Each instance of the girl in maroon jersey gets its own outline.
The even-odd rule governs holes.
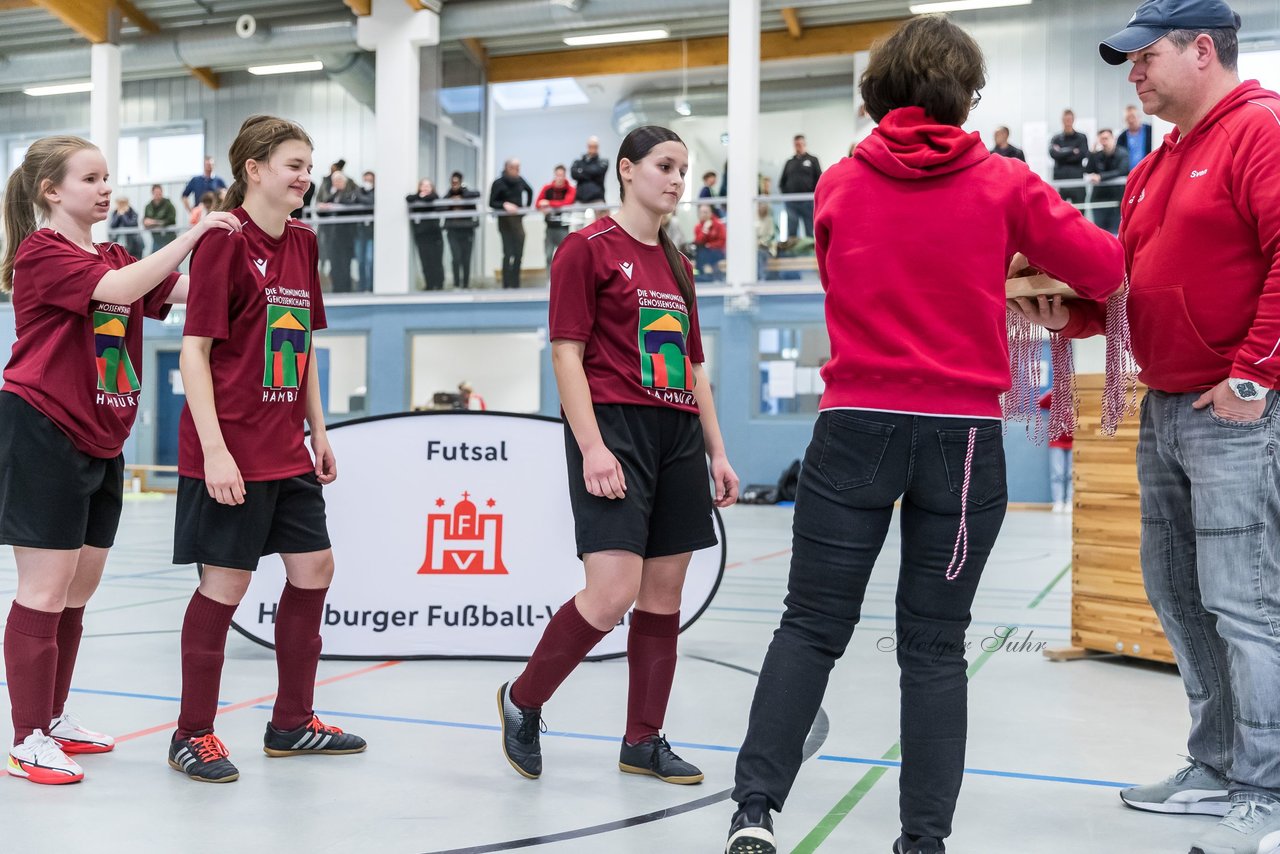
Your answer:
[[[365,740],[319,721],[311,704],[321,644],[320,625],[333,566],[321,486],[336,479],[336,464],[326,434],[311,335],[326,326],[317,270],[317,244],[314,231],[290,218],[310,184],[313,144],[296,123],[269,116],[253,116],[245,121],[230,149],[234,180],[223,206],[243,227],[239,233],[201,242],[194,253],[181,360],[186,399],[179,432],[179,484],[174,562],[202,564],[201,582],[186,612],[181,641],[183,687],[179,722],[169,749],[169,764],[197,781],[223,783],[239,777],[213,727],[227,632],[261,555],[280,553],[288,576],[274,622],[279,689],[262,748],[270,756],[355,753],[365,750]],[[311,454],[304,445],[304,420],[310,427]]]
[[[96,146],[76,136],[47,137],[32,143],[5,187],[5,252],[0,269],[0,290],[12,291],[17,336],[0,391],[0,541],[14,546],[19,586],[5,627],[4,652],[15,735],[7,772],[38,783],[71,783],[83,778],[82,768],[66,754],[107,752],[114,748],[113,738],[84,728],[64,708],[78,651],[85,605],[98,586],[122,509],[123,447],[136,415],[141,382],[143,317],[163,318],[170,304],[185,301],[187,278],[174,272],[204,231],[240,227],[221,213],[140,261],[116,244],[96,244],[90,237],[91,226],[108,218],[111,191],[106,161]]]
[[[575,520],[577,551],[584,564],[587,586],[555,613],[522,675],[499,690],[504,752],[511,765],[526,778],[538,778],[542,768],[539,735],[541,706],[590,650],[635,606],[628,629],[629,689],[627,724],[621,747],[619,769],[680,784],[698,783],[703,773],[674,754],[661,732],[674,675],[682,587],[692,551],[716,544],[706,461],[709,452],[717,507],[736,502],[738,481],[725,453],[703,360],[691,266],[662,229],[662,218],[674,210],[683,193],[689,153],[675,132],[649,125],[633,130],[621,144],[615,169],[624,199],[620,212],[567,236],[557,251],[551,273],[550,320],[554,367],[565,417],[570,496]]]

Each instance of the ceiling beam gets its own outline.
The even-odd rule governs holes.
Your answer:
[[[798,14],[794,7],[786,7],[781,9],[781,16],[791,37],[795,39],[801,38],[803,33]]]
[[[151,34],[161,34],[161,27],[151,20],[147,15],[137,8],[131,0],[114,0],[114,4],[124,16],[140,29]]]
[[[461,38],[460,44],[473,61],[482,68],[487,69],[489,62],[488,53],[481,40],[477,38]]]
[[[345,5],[357,16],[369,16],[371,13],[372,0],[344,0]]]
[[[636,45],[552,51],[539,53],[491,57],[488,62],[489,82],[493,83],[563,77],[668,71],[681,68],[681,40],[669,40]],[[761,61],[832,55],[846,55],[867,49],[875,42],[893,33],[902,24],[902,19],[806,28],[798,39],[785,30],[761,33]],[[687,68],[725,66],[728,62],[728,42],[727,35],[688,39]]]
[[[192,67],[188,66],[188,71],[198,80],[208,88],[212,90],[216,90],[220,88],[220,82],[217,74],[213,72],[211,68],[207,67]]]
[[[94,44],[106,43],[110,41],[111,31],[109,24],[110,5],[90,0],[36,0],[37,5],[56,17],[82,37]]]

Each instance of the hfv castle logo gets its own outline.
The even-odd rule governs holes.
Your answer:
[[[426,557],[417,574],[490,575],[507,575],[507,570],[502,559],[503,517],[501,513],[480,513],[476,505],[469,500],[471,494],[464,492],[452,512],[430,513],[427,518]],[[485,502],[487,508],[492,509],[497,503],[492,497]],[[435,503],[437,508],[443,508],[447,502],[439,497]]]

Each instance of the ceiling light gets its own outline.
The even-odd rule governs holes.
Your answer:
[[[910,5],[909,9],[912,14],[922,14],[944,12],[965,11],[990,8],[1020,6],[1031,5],[1032,0],[945,0],[945,2],[935,2],[915,3]]]
[[[614,44],[668,39],[669,33],[667,29],[650,29],[648,30],[640,30],[564,37],[563,42],[570,46],[584,46]]]
[[[252,66],[247,68],[248,72],[255,75],[269,75],[317,71],[321,70],[325,67],[322,62],[318,60],[274,65]]]
[[[43,96],[89,92],[93,90],[93,84],[89,81],[82,82],[25,88],[24,93],[30,96]]]

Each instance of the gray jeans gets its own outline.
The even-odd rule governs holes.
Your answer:
[[[1191,408],[1199,393],[1174,394],[1151,391],[1143,402],[1137,458],[1142,518],[1141,560],[1146,591],[1175,653],[1189,700],[1192,724],[1187,748],[1191,756],[1231,778],[1233,789],[1280,790],[1280,461],[1276,457],[1280,422],[1276,393],[1269,394],[1264,417],[1254,422],[1229,422],[1208,409],[1197,411]]]

